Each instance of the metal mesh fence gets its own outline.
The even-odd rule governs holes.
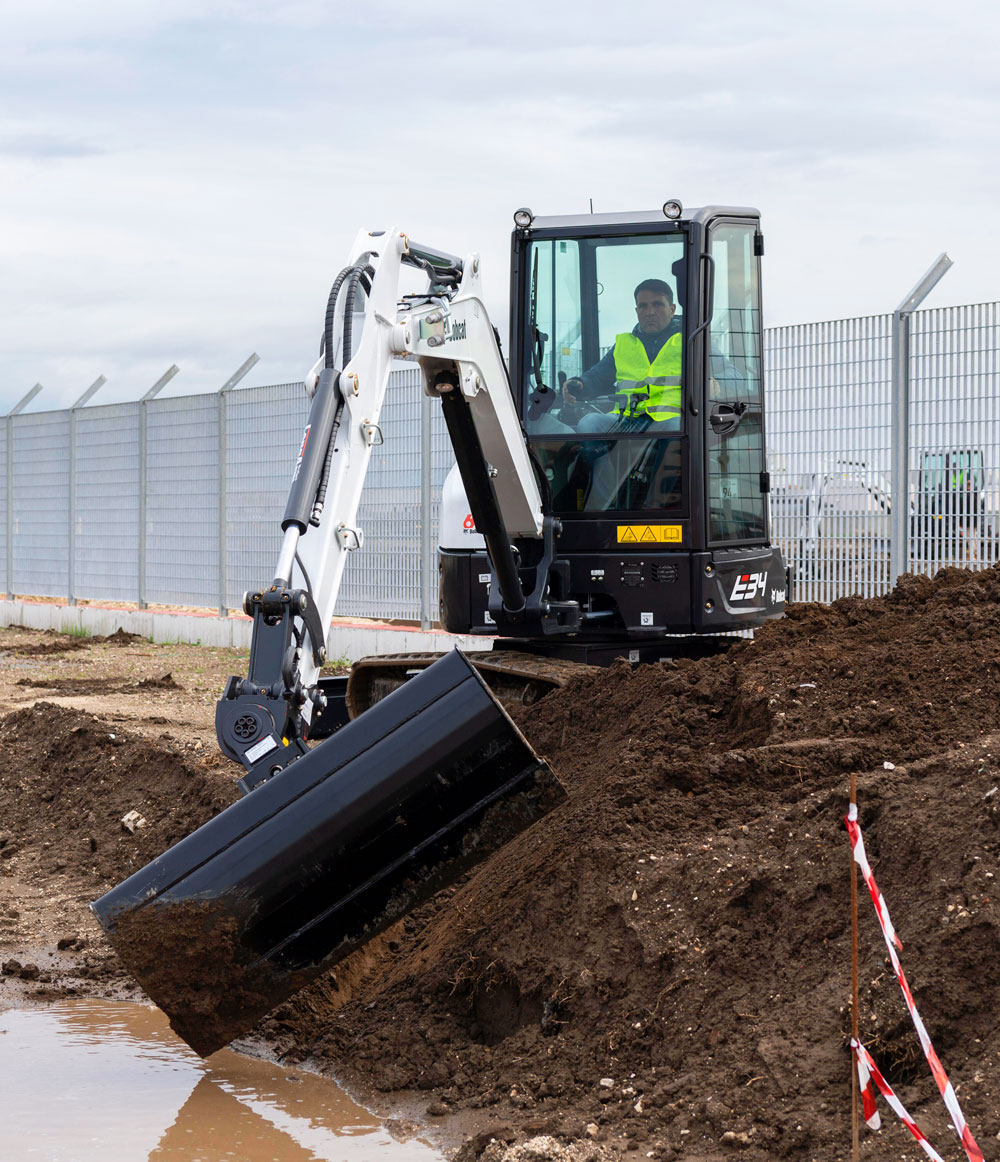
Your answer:
[[[766,332],[768,456],[772,480],[771,504],[772,534],[796,571],[795,597],[799,600],[829,601],[848,592],[879,592],[888,580],[890,495],[890,356],[891,316],[878,316],[774,329]]]
[[[796,571],[795,599],[829,601],[850,593],[884,593],[890,584],[892,378],[891,367],[892,315],[886,315],[775,329],[766,333],[772,533]],[[908,365],[909,399],[909,457],[907,487],[903,499],[909,542],[907,569],[929,575],[944,565],[973,566],[994,562],[1000,554],[1000,404],[996,387],[1000,368],[1000,303],[917,312],[912,317]]]
[[[137,601],[139,584],[139,503],[140,495],[139,440],[140,403],[82,408],[75,413],[75,476],[73,524],[73,574],[72,597]]]
[[[912,501],[909,568],[923,573],[943,565],[967,566],[976,562],[993,563],[998,557],[998,489],[1000,485],[1000,398],[997,388],[1000,368],[1000,303],[925,311],[914,316],[910,358],[910,421],[911,443],[910,486]]]
[[[240,608],[243,593],[271,581],[281,542],[280,522],[288,495],[288,488],[308,410],[308,400],[300,382],[234,391],[226,396],[225,492],[226,538],[226,607]]]
[[[16,501],[13,524],[13,590],[47,596],[66,594],[68,585],[69,535],[69,444],[70,418],[66,411],[12,417],[13,431],[13,490]]]
[[[280,521],[309,403],[299,382],[207,395],[7,417],[0,443],[0,535],[6,592],[239,608],[243,592],[270,580],[281,543]],[[796,599],[829,601],[848,593],[882,593],[890,583],[892,383],[892,316],[884,315],[768,330],[765,338],[772,533],[796,571]],[[909,333],[910,441],[907,506],[911,570],[932,573],[943,564],[984,565],[1000,556],[1000,302],[916,313]],[[344,615],[428,621],[437,613],[436,546],[442,484],[454,461],[439,406],[424,396],[418,370],[394,370],[380,420],[384,443],[374,449],[358,520],[366,547],[349,558],[337,609]]]
[[[146,433],[145,574],[143,599],[152,602],[208,606],[220,604],[219,571],[219,439],[220,407],[217,395],[150,401],[144,405]]]
[[[8,553],[8,525],[13,523],[13,513],[8,503],[8,466],[12,467],[12,458],[8,454],[8,440],[12,440],[12,418],[8,418],[4,421],[2,437],[0,441],[0,508],[5,518],[0,523],[0,539],[2,539],[2,554],[1,559],[3,571],[5,592],[12,592],[12,553]]]

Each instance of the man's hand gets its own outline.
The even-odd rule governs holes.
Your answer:
[[[574,377],[566,380],[562,387],[562,397],[564,402],[571,405],[578,403],[578,394],[582,391],[583,385],[581,379]]]

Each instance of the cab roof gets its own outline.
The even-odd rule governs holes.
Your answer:
[[[643,211],[631,211],[611,213],[592,213],[573,215],[535,216],[528,230],[566,229],[629,225],[662,225],[674,222],[704,222],[719,216],[745,217],[759,219],[761,213],[753,207],[711,205],[703,207],[685,208],[679,219],[667,219],[661,208]]]

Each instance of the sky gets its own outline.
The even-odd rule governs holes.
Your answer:
[[[70,406],[100,374],[108,377],[93,404],[137,399],[174,363],[181,369],[162,395],[217,390],[253,351],[261,358],[243,385],[298,381],[314,362],[328,289],[359,228],[397,227],[438,250],[482,255],[488,307],[505,332],[511,212],[524,204],[543,214],[648,209],[667,200],[757,206],[763,217],[765,326],[891,312],[943,250],[955,263],[924,304],[927,308],[1000,299],[1000,8],[990,0],[841,0],[713,0],[712,5],[544,0],[492,4],[247,0],[0,0],[0,414],[9,411],[37,381],[44,386],[27,411]]]

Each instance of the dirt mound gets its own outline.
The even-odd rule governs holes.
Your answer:
[[[142,635],[125,631],[122,627],[118,627],[111,635],[97,635],[87,639],[92,643],[99,643],[108,644],[113,646],[126,647],[134,643],[147,640]]]
[[[71,696],[86,696],[96,694],[130,694],[161,690],[178,691],[183,689],[174,679],[170,672],[158,678],[149,678],[124,683],[112,678],[68,678],[58,679],[24,678],[17,680],[16,685]]]
[[[0,742],[5,758],[0,785],[0,852],[6,859],[18,854],[35,860],[39,874],[78,877],[91,886],[96,877],[108,884],[116,883],[206,821],[237,797],[235,786],[198,763],[192,763],[165,743],[158,745],[126,734],[93,716],[43,702],[11,714],[0,723]],[[134,810],[146,821],[132,833],[123,828],[122,818]]]
[[[19,642],[15,640],[8,647],[8,651],[20,657],[50,657],[79,650],[86,648],[87,640],[45,630],[44,636],[48,639],[41,642],[31,641]],[[23,630],[24,635],[38,636],[38,631]],[[7,633],[11,634],[17,631],[18,627],[7,627]]]
[[[16,686],[70,695],[117,692],[121,685],[116,680],[85,678],[50,679],[31,677],[16,680]]]
[[[1000,991],[1000,806],[1000,570],[944,572],[933,580],[906,578],[888,598],[800,606],[721,658],[632,668],[623,664],[555,692],[521,715],[519,725],[565,780],[569,801],[486,862],[465,884],[408,920],[340,993],[336,979],[308,990],[265,1024],[264,1031],[289,1058],[318,1060],[387,1089],[430,1089],[449,1111],[484,1110],[522,1133],[626,1142],[647,1158],[715,1158],[731,1148],[749,1160],[783,1157],[833,1162],[849,1152],[849,851],[842,824],[850,770],[860,771],[861,813],[871,858],[906,947],[903,956],[920,1008],[988,1159],[1000,1158],[1000,1100],[995,1083],[1000,1036],[993,1014]],[[866,898],[862,900],[862,1035],[937,1147],[948,1150],[947,1118],[927,1072]],[[890,1114],[883,1136],[866,1142],[865,1156],[907,1147]]]
[[[133,688],[138,692],[142,692],[152,690],[165,690],[178,691],[184,689],[181,685],[177,683],[173,677],[172,673],[168,673],[158,678],[150,678],[139,680]],[[126,692],[130,687],[122,687],[122,692]]]
[[[902,956],[920,1009],[987,1159],[1000,1159],[1000,1030],[994,1017],[1000,992],[1000,569],[979,573],[947,570],[933,580],[906,577],[888,598],[800,606],[721,658],[632,668],[623,664],[571,684],[520,713],[518,723],[567,784],[568,801],[481,866],[277,1011],[259,1030],[276,1052],[391,1091],[417,1089],[436,1119],[457,1112],[473,1132],[461,1160],[572,1157],[803,1159],[830,1162],[849,1156],[849,851],[842,824],[850,771],[857,770],[867,847],[905,946]],[[215,771],[174,739],[138,740],[94,716],[42,703],[0,722],[6,764],[0,772],[0,857],[45,891],[67,880],[95,895],[138,868],[236,798],[232,767]],[[958,1153],[889,966],[869,902],[862,894],[862,1036],[933,1142],[950,1157]],[[864,1157],[917,1156],[888,1110],[882,1136],[865,1136]],[[145,821],[129,833],[121,821],[131,811]],[[18,953],[18,973],[34,966]]]

